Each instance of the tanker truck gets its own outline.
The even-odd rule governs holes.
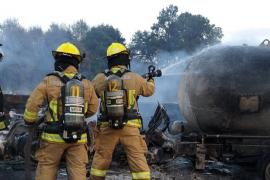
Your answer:
[[[178,91],[178,100],[180,109],[184,119],[181,124],[176,126],[181,132],[180,142],[175,145],[176,154],[194,157],[194,163],[197,170],[204,170],[207,159],[218,160],[223,162],[239,164],[256,171],[262,179],[270,180],[270,54],[269,41],[265,40],[260,46],[216,46],[205,50],[190,58],[184,70],[181,74],[180,87]]]

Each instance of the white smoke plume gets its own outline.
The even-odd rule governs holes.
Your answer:
[[[16,20],[8,20],[1,24],[0,39],[0,43],[3,43],[2,49],[5,55],[0,65],[0,83],[4,93],[21,94],[29,94],[38,83],[42,80],[45,75],[53,70],[53,66],[54,62],[52,57],[51,52],[59,43],[70,40],[69,36],[61,31],[60,26],[52,25],[49,31],[43,32],[41,28],[37,27],[33,27],[28,29],[23,28]]]

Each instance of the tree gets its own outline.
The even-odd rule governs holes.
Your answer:
[[[178,7],[171,5],[168,8],[162,9],[157,18],[158,21],[151,26],[151,31],[139,31],[135,33],[130,44],[130,47],[133,52],[135,52],[135,56],[140,57],[142,61],[147,62],[156,62],[155,56],[161,51],[171,52],[183,50],[192,53],[197,49],[203,47],[212,45],[220,42],[223,36],[221,28],[217,27],[213,24],[210,24],[210,22],[207,18],[200,15],[193,15],[187,12],[185,13],[178,14]],[[139,54],[141,56],[136,56]]]
[[[79,42],[86,38],[86,36],[87,32],[91,29],[90,28],[87,24],[87,23],[82,20],[80,20],[74,23],[74,24],[70,26],[70,29],[73,39],[77,40]]]
[[[70,30],[67,25],[61,24],[61,25],[54,23],[52,23],[49,28],[47,32],[45,32],[45,40],[48,48],[50,48],[50,51],[55,48],[61,43],[64,41],[71,41],[71,42],[75,41]]]
[[[153,39],[152,34],[146,31],[137,31],[134,35],[132,40],[129,46],[131,50],[131,55],[134,59],[135,60],[139,59],[144,62],[148,62],[148,61],[153,59],[155,55],[156,51],[156,47],[154,45],[155,43],[153,42],[154,38]]]
[[[113,26],[107,25],[98,25],[100,26],[92,27],[87,33],[85,39],[82,40],[82,43],[87,53],[87,57],[83,63],[82,66],[83,73],[90,77],[92,77],[106,68],[106,63],[105,59],[106,55],[106,50],[109,45],[113,42],[120,42],[124,44],[125,40],[122,36],[119,30],[114,28]]]
[[[183,13],[178,17],[176,26],[174,27],[177,29],[176,33],[180,39],[174,42],[178,44],[186,50],[191,52],[195,50],[196,48],[201,47],[209,46],[214,44],[219,43],[223,35],[222,32],[221,28],[217,27],[214,26],[216,25],[211,24],[207,18],[200,15],[193,15],[189,13]]]
[[[162,9],[158,17],[157,16],[158,22],[159,23],[154,23],[151,28],[152,30],[152,35],[155,40],[157,48],[158,46],[159,48],[161,44],[168,42],[168,40],[172,38],[171,36],[175,34],[177,32],[173,32],[175,24],[176,24],[178,15],[177,16],[178,8],[177,6],[170,5],[170,6],[164,9]]]

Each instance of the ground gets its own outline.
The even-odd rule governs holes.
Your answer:
[[[181,165],[180,168],[179,164],[169,168],[170,170],[167,169],[163,166],[159,166],[155,165],[151,167],[152,175],[152,180],[232,180],[236,179],[247,180],[258,180],[260,179],[253,174],[241,171],[241,174],[233,175],[229,173],[221,173],[225,171],[216,172],[212,172],[206,171],[202,172],[194,171]],[[24,161],[7,161],[9,162],[0,161],[0,179],[11,180],[25,180],[24,175]],[[131,175],[130,177],[129,171],[127,167],[120,167],[113,164],[108,173],[106,180],[131,180]],[[65,169],[61,168],[59,171],[59,175],[57,180],[67,180],[67,174]],[[31,172],[34,178],[34,171]],[[165,168],[168,173],[165,173]]]

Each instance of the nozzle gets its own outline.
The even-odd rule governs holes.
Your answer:
[[[161,77],[162,75],[162,71],[158,69],[158,71],[157,69],[154,73],[154,76],[152,77]]]
[[[155,77],[161,77],[162,75],[162,71],[158,69],[157,71],[155,67],[156,66],[150,65],[148,68],[148,70],[149,72],[143,75],[142,76],[147,79]]]

